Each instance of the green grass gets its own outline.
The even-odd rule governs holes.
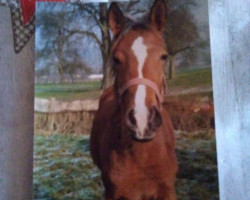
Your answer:
[[[176,78],[172,80],[167,80],[167,85],[168,83],[169,88],[176,87],[186,88],[197,87],[207,87],[212,86],[212,81],[211,68],[206,68],[202,69],[198,69],[189,71],[180,72],[176,74]]]
[[[218,181],[216,149],[215,137],[213,131],[201,130],[192,133],[188,132],[183,132],[178,134],[176,142],[176,149],[179,169],[177,177],[176,186],[178,200],[219,200],[218,191]]]
[[[100,97],[101,91],[99,90],[95,90],[91,91],[66,91],[50,92],[46,92],[34,95],[38,98],[44,98],[48,99],[50,98],[54,98],[58,100],[69,101],[77,100],[88,99],[98,99]]]
[[[35,88],[37,92],[48,91],[67,91],[82,90],[86,90],[86,91],[98,88],[100,88],[101,82],[99,81],[87,81],[85,82],[69,83],[51,84],[52,83],[45,84],[36,84],[36,86]]]
[[[87,99],[98,99],[101,93],[100,89],[101,83],[100,81],[91,81],[87,82],[75,83],[51,84],[36,84],[35,89],[35,96],[39,98],[55,98],[61,100],[66,100]],[[207,87],[212,86],[211,68],[206,68],[204,69],[200,69],[178,72],[174,80],[167,80],[167,83],[170,90],[176,88],[180,88],[185,89],[195,87]]]
[[[99,98],[100,94],[100,90],[101,82],[99,81],[88,81],[90,82],[72,83],[51,84],[36,84],[35,87],[35,96],[39,98],[54,98],[62,100],[66,100],[87,99],[95,99]]]
[[[52,136],[35,135],[34,156],[34,173],[33,177],[34,181],[33,183],[34,187],[34,199],[37,200],[102,200],[103,193],[102,184],[100,177],[100,173],[93,164],[89,152],[89,145],[88,143],[89,139],[85,137],[73,136],[71,137],[63,135],[50,135]]]
[[[34,200],[103,200],[103,188],[101,180],[100,173],[93,163],[89,151],[89,139],[85,136],[69,136],[56,134],[48,136],[42,135],[35,135],[34,160]],[[179,165],[179,172],[177,177],[176,188],[178,200],[218,200],[218,187],[215,144],[214,133],[210,131],[205,130],[192,133],[182,132],[176,134],[177,141],[176,144],[176,149]]]

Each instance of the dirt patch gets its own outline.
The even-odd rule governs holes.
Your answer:
[[[177,98],[171,98],[173,99],[169,99],[165,102],[164,106],[167,110],[169,113],[175,130],[192,131],[194,131],[200,129],[207,129],[214,128],[214,108],[212,103],[211,102],[191,101],[184,101]]]

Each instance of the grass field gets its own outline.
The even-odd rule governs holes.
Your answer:
[[[100,90],[101,82],[99,81],[88,81],[90,82],[72,83],[52,84],[36,84],[35,87],[35,97],[42,98],[53,98],[61,100],[66,100],[87,99],[94,99],[99,98],[100,94]]]
[[[35,135],[34,156],[34,198],[36,200],[102,200],[102,185],[99,171],[94,167],[89,155],[89,151],[88,138],[76,136],[54,135],[49,136],[39,135]]]
[[[207,87],[212,86],[212,79],[211,68],[201,68],[203,69],[198,69],[187,71],[180,72],[176,74],[176,78],[172,80],[167,80],[167,85],[168,83],[169,88],[176,87],[186,88],[197,87],[197,86],[202,87]]]
[[[92,81],[90,82],[74,83],[52,84],[36,84],[35,89],[35,96],[39,98],[55,98],[59,100],[65,100],[88,99],[94,99],[99,98],[101,93],[100,89],[101,81]],[[185,89],[195,87],[208,87],[212,85],[211,72],[211,68],[206,68],[204,69],[200,69],[176,73],[176,79],[172,80],[166,80],[170,90],[176,88],[176,89],[180,88]]]
[[[34,164],[34,200],[103,200],[103,187],[98,169],[93,164],[89,152],[89,138],[85,136],[69,136],[56,134],[51,136],[39,135],[35,135]],[[218,200],[218,183],[217,178],[216,155],[214,133],[206,130],[192,133],[180,132],[175,133],[177,141],[176,148],[179,165],[179,169],[178,178],[176,184],[176,189],[179,200]]]

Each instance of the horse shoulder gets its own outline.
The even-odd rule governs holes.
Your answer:
[[[171,119],[166,108],[163,108],[162,114],[163,116],[165,135],[165,143],[167,150],[168,148],[169,155],[168,155],[171,161],[170,163],[171,163],[174,174],[176,174],[178,170],[177,161],[175,150],[175,139],[174,130]]]
[[[110,121],[112,113],[112,111],[114,108],[115,98],[112,86],[104,91],[100,98],[99,105],[99,107],[96,113],[93,122],[93,124],[90,139],[90,149],[92,157],[97,166],[100,168],[101,162],[100,157],[102,149],[103,139],[104,141],[105,136],[108,132],[108,128]]]
[[[174,130],[173,127],[171,119],[167,110],[164,106],[162,109],[162,115],[164,126],[164,127],[167,131],[168,132],[172,135],[174,135],[173,130]]]

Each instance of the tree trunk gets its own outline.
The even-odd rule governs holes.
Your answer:
[[[60,83],[63,83],[64,81],[64,72],[63,71],[61,62],[59,60],[59,65],[58,70],[60,78]]]
[[[71,83],[75,83],[74,75],[73,74],[69,74],[69,75],[71,79]]]
[[[101,52],[102,50],[103,66],[103,71],[104,77],[103,79],[101,88],[104,89],[105,89],[111,85],[113,81],[111,67],[108,61],[108,57],[110,53],[111,45],[111,40],[109,30],[109,28],[107,16],[108,9],[107,8],[107,4],[105,3],[101,3],[99,4],[100,16],[100,20],[102,25],[101,29],[102,39],[102,47]]]
[[[19,54],[15,54],[13,46],[13,37],[10,14],[9,8],[0,6],[0,88],[0,170],[0,200],[32,200],[32,189],[33,145],[34,123],[34,41],[34,35]]]
[[[175,59],[173,55],[170,55],[169,58],[169,79],[175,79],[176,76],[175,71],[175,61],[174,63]]]
[[[104,66],[104,75],[101,88],[104,89],[108,88],[111,84],[112,86],[113,81],[113,77],[111,67],[110,68],[109,63],[106,63],[106,66]]]
[[[64,70],[63,66],[64,62],[63,53],[64,40],[65,38],[61,35],[59,35],[56,41],[57,43],[57,49],[55,46],[54,49],[55,53],[58,59],[58,63],[59,62],[57,66],[58,66],[57,70],[58,70],[60,77],[60,83],[63,83],[64,81]]]

